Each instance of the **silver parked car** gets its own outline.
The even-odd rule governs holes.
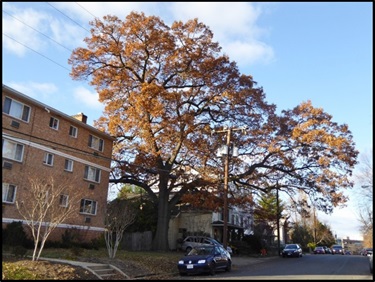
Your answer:
[[[204,236],[187,236],[183,241],[181,247],[182,251],[186,252],[184,253],[189,253],[194,247],[205,246],[211,246],[216,245],[223,246],[222,244],[213,238]],[[227,250],[230,256],[232,254],[232,250],[228,245]]]

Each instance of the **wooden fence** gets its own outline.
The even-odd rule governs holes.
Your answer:
[[[127,250],[130,251],[150,251],[152,248],[152,232],[150,231],[146,231],[144,232],[124,233],[123,238],[121,244],[121,249]]]

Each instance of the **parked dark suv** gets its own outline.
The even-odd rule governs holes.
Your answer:
[[[344,251],[341,245],[334,245],[331,247],[332,253],[332,255],[337,254],[339,254],[344,255]]]

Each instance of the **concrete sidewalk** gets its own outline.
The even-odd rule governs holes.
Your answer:
[[[43,260],[55,262],[59,262],[67,264],[69,264],[77,266],[97,266],[101,265],[100,263],[96,263],[86,262],[79,261],[67,260],[61,259],[47,258],[41,257],[38,259]]]
[[[115,266],[114,266],[110,264],[104,264],[88,262],[59,259],[58,259],[39,257],[40,260],[45,260],[60,263],[68,264],[81,267],[87,270],[92,273],[98,277],[98,279],[103,280],[107,278],[112,276],[119,275],[125,279],[130,279],[130,277],[125,273]]]

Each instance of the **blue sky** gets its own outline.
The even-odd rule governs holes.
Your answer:
[[[3,50],[3,83],[52,107],[71,115],[81,112],[87,115],[89,124],[100,117],[103,107],[97,100],[97,95],[87,81],[74,81],[69,77],[70,67],[67,62],[73,49],[84,45],[83,38],[90,35],[88,22],[94,18],[112,14],[122,19],[131,11],[143,12],[147,15],[157,15],[169,25],[176,20],[184,21],[195,18],[209,26],[214,34],[214,38],[222,47],[222,51],[229,55],[230,59],[236,61],[242,73],[251,75],[265,91],[267,101],[276,104],[278,111],[290,109],[304,101],[311,100],[314,107],[320,107],[333,116],[333,120],[340,124],[346,123],[352,132],[358,150],[362,153],[372,152],[373,119],[373,2],[291,2],[287,3],[267,2],[75,2],[3,2]],[[349,207],[335,211],[333,215],[319,217],[322,221],[327,222],[338,236],[360,239],[356,210],[353,203]],[[348,195],[356,192],[354,188]]]

